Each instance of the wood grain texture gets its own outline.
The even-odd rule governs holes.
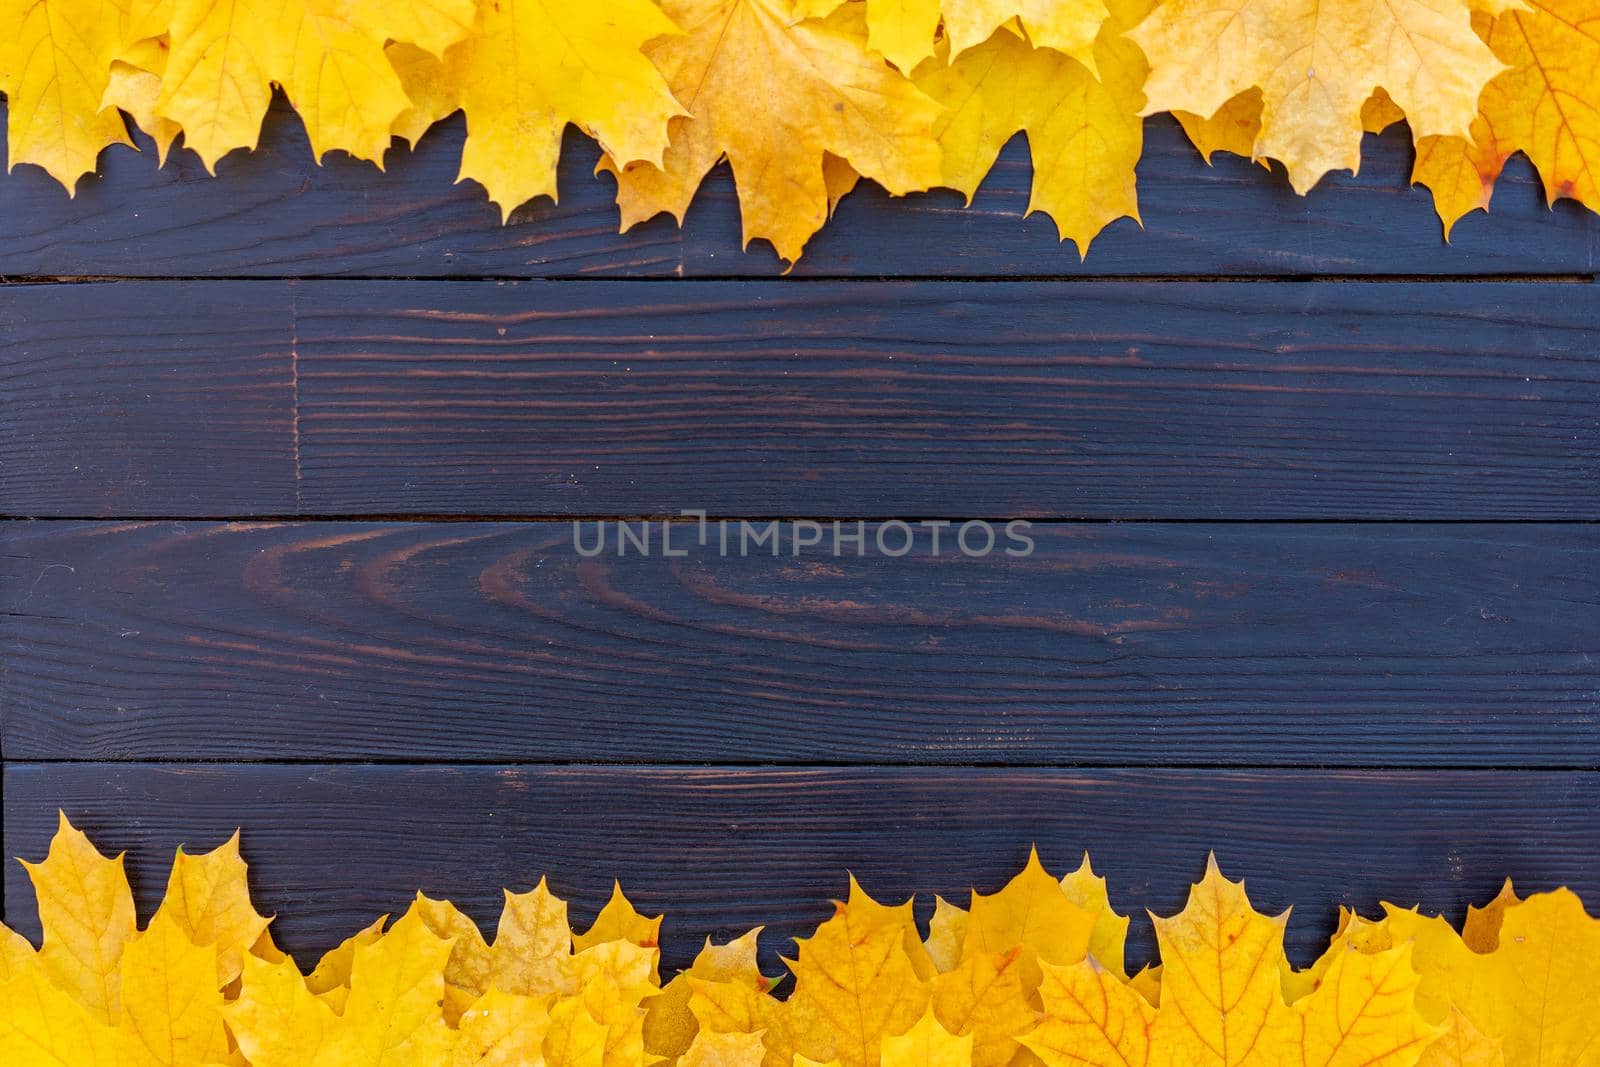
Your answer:
[[[459,114],[428,135],[417,151],[391,150],[385,173],[337,154],[315,167],[300,122],[280,99],[268,118],[259,151],[228,156],[211,179],[195,156],[181,149],[158,171],[148,139],[138,138],[145,153],[115,147],[103,155],[100,174],[81,182],[75,200],[33,166],[0,178],[0,273],[15,276],[554,276],[601,275],[648,277],[775,275],[782,267],[765,244],[743,254],[733,184],[726,167],[715,171],[681,230],[665,215],[620,236],[612,179],[592,176],[598,149],[574,133],[568,138],[561,168],[559,206],[543,200],[522,208],[506,228],[475,182],[456,185],[464,124]],[[1446,246],[1426,191],[1408,186],[1412,149],[1403,126],[1367,139],[1361,175],[1331,175],[1307,199],[1294,196],[1283,176],[1222,153],[1208,168],[1169,117],[1150,119],[1138,184],[1143,228],[1129,219],[1112,224],[1083,263],[1044,214],[1024,220],[1032,173],[1023,139],[1013,140],[970,208],[951,190],[894,201],[873,187],[846,198],[834,222],[811,242],[795,273],[808,276],[945,276],[1123,274],[1372,274],[1593,273],[1600,262],[1600,219],[1566,200],[1547,211],[1531,167],[1518,156],[1500,181],[1491,214],[1464,219]]]
[[[0,291],[0,515],[83,510],[91,514],[227,514],[234,510],[295,511],[293,359],[289,291],[281,286],[191,286],[182,298],[182,313],[167,305],[143,306],[139,293],[112,286],[10,285]]]
[[[1227,873],[1246,879],[1256,905],[1269,913],[1296,906],[1288,937],[1292,954],[1304,963],[1331,932],[1336,903],[1372,913],[1381,899],[1412,902],[1459,919],[1465,903],[1489,900],[1507,875],[1525,892],[1567,884],[1593,904],[1600,896],[1600,776],[1593,773],[1042,770],[1028,769],[761,769],[11,764],[5,769],[5,852],[41,858],[61,807],[109,853],[125,849],[144,915],[154,909],[175,847],[210,848],[241,825],[256,897],[282,946],[306,958],[386,912],[399,914],[417,889],[452,899],[491,930],[500,908],[500,886],[524,890],[548,873],[555,891],[573,899],[575,921],[591,920],[617,876],[643,910],[669,914],[662,933],[666,968],[684,967],[707,934],[725,939],[761,923],[768,973],[780,971],[776,955],[829,914],[826,898],[843,895],[847,870],[883,900],[916,893],[924,921],[936,892],[962,902],[970,886],[992,891],[1020,867],[1032,842],[1052,869],[1075,866],[1085,848],[1108,879],[1114,905],[1134,915],[1133,956],[1147,959],[1153,938],[1143,909],[1175,912],[1214,846]],[[6,920],[36,936],[31,889],[19,864],[6,864]]]
[[[678,285],[612,282],[316,282],[163,282],[0,288],[0,309],[26,340],[0,353],[11,402],[0,420],[6,454],[4,511],[33,515],[639,515],[702,507],[714,514],[891,517],[1549,519],[1600,518],[1600,285],[1586,284],[719,282]],[[210,347],[222,375],[171,370],[173,347]],[[226,387],[230,374],[271,389],[255,410]],[[179,379],[140,404],[160,374]],[[218,301],[242,309],[241,322],[213,310]]]
[[[715,529],[701,550],[693,525],[678,527],[673,546],[689,555],[662,559],[659,525],[651,536],[653,557],[617,556],[614,523],[606,555],[584,560],[573,550],[571,523],[14,524],[0,533],[0,698],[4,749],[10,758],[916,762],[1593,766],[1600,731],[1600,526],[1035,525],[1031,557],[965,556],[946,537],[936,558],[927,532],[909,556],[884,557],[868,527],[867,557],[832,557],[831,533],[797,557],[786,532],[780,553],[721,556]]]

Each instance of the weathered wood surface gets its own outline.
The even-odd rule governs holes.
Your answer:
[[[617,555],[617,527],[609,523],[604,556],[580,558],[570,523],[38,523],[0,528],[0,702],[6,755],[26,759],[334,759],[626,761],[1594,766],[1600,747],[1600,526],[1035,524],[1031,556],[1009,558],[1003,531],[990,555],[966,557],[947,529],[937,558],[925,530],[913,555],[885,557],[868,525],[865,557],[833,558],[831,526],[798,556],[787,525],[777,558],[730,527],[730,557],[721,557],[717,526],[701,549],[694,524],[675,527],[673,558],[663,558],[659,524],[649,533],[652,556]],[[581,540],[591,549],[601,528],[584,523]]]
[[[797,936],[828,916],[827,898],[842,895],[848,870],[883,900],[916,893],[924,920],[936,892],[963,902],[969,887],[993,890],[1019,868],[1034,842],[1053,869],[1075,866],[1086,848],[1108,879],[1114,905],[1135,916],[1134,957],[1147,957],[1153,940],[1143,909],[1176,912],[1214,844],[1227,873],[1246,879],[1256,906],[1269,913],[1296,905],[1288,936],[1291,953],[1304,963],[1332,930],[1336,902],[1373,912],[1381,899],[1413,902],[1459,919],[1466,903],[1489,900],[1507,875],[1525,892],[1567,884],[1593,902],[1600,897],[1594,842],[1600,834],[1600,774],[1571,772],[1223,771],[979,768],[791,769],[383,766],[11,764],[5,769],[5,851],[34,859],[44,855],[59,804],[110,851],[125,849],[144,915],[155,906],[175,847],[211,848],[241,825],[258,901],[285,947],[304,956],[320,952],[383,912],[400,913],[417,889],[451,898],[492,932],[503,886],[525,890],[548,872],[555,892],[574,898],[575,920],[590,920],[618,876],[642,909],[670,916],[663,932],[665,966],[684,967],[707,935],[728,938],[760,923],[769,970]],[[8,907],[32,934],[32,894],[20,865],[6,865]]]
[[[1600,501],[1600,286],[1589,284],[726,282],[673,285],[609,282],[262,282],[120,283],[0,287],[8,343],[0,351],[0,512],[33,516],[516,515],[674,514],[684,507],[731,515],[1125,518],[1599,518]]]
[[[506,228],[475,182],[455,185],[465,124],[458,115],[428,135],[415,153],[397,146],[388,156],[386,173],[337,154],[315,167],[299,121],[280,99],[268,119],[259,151],[228,156],[212,179],[193,154],[180,150],[158,171],[148,139],[138,137],[145,153],[115,147],[103,155],[101,173],[82,182],[75,199],[33,166],[0,179],[0,275],[19,276],[611,276],[664,277],[778,274],[782,267],[764,244],[743,254],[732,180],[725,167],[714,173],[681,230],[665,215],[619,237],[613,182],[593,174],[598,149],[576,134],[569,136],[562,161],[559,206],[543,200],[519,210]],[[1149,120],[1138,185],[1143,226],[1123,219],[1099,237],[1085,263],[1043,214],[1024,220],[1032,171],[1021,137],[1010,144],[970,208],[950,190],[894,201],[873,187],[846,197],[833,224],[813,240],[794,273],[803,276],[1008,276],[1228,274],[1590,274],[1600,262],[1600,220],[1566,201],[1547,211],[1531,168],[1517,156],[1496,191],[1492,212],[1461,221],[1447,246],[1425,190],[1407,186],[1413,153],[1404,128],[1367,138],[1361,175],[1332,175],[1307,198],[1295,197],[1281,174],[1221,153],[1208,168],[1169,117]]]

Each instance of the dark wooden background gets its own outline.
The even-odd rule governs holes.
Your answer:
[[[588,917],[619,875],[645,908],[668,910],[666,964],[682,965],[701,939],[766,922],[768,958],[822,916],[849,869],[884,898],[996,886],[1036,843],[1056,870],[1091,850],[1124,911],[1176,909],[1212,847],[1268,911],[1297,904],[1290,946],[1302,959],[1330,929],[1335,905],[1414,900],[1455,917],[1510,875],[1529,890],[1565,883],[1600,901],[1600,221],[1566,203],[1549,212],[1523,164],[1445,246],[1425,193],[1408,188],[1405,131],[1369,138],[1362,175],[1331,178],[1308,199],[1242,159],[1203,165],[1170,121],[1151,120],[1140,186],[1144,226],[1116,223],[1082,264],[1045,217],[1026,219],[1027,149],[1015,142],[969,210],[953,195],[854,194],[788,278],[764,247],[741,253],[731,180],[719,171],[681,230],[661,219],[623,236],[591,146],[569,142],[560,204],[526,207],[503,229],[475,186],[451,186],[462,129],[454,120],[378,171],[344,160],[313,168],[297,121],[280,106],[256,155],[229,157],[213,180],[184,152],[166,165],[118,148],[72,200],[31,167],[0,181],[0,734],[5,854],[40,857],[61,807],[107,850],[127,849],[141,902],[155,901],[174,847],[208,848],[242,825],[260,902],[287,947],[309,955],[422,889],[451,896],[491,927],[502,885],[525,889],[542,873]],[[1032,558],[578,558],[569,520],[673,515],[685,507],[733,518],[1035,520]],[[34,935],[32,890],[15,863],[4,878],[6,920]]]

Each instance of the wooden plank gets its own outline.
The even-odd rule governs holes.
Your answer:
[[[147,139],[144,154],[113,147],[73,199],[35,167],[0,179],[0,273],[15,276],[306,276],[311,275],[544,277],[595,274],[647,277],[771,275],[782,269],[767,247],[743,254],[733,184],[725,167],[715,173],[681,231],[665,216],[620,237],[611,179],[593,177],[597,148],[576,134],[569,135],[561,169],[561,202],[525,206],[505,228],[475,182],[455,185],[465,124],[458,115],[426,138],[417,152],[395,148],[382,175],[373,166],[336,157],[316,168],[297,118],[280,101],[268,119],[259,151],[226,158],[212,180],[193,154],[180,150],[159,172]],[[1221,153],[1208,168],[1169,117],[1150,119],[1139,184],[1143,227],[1124,219],[1100,237],[1084,264],[1043,214],[1024,221],[1032,169],[1021,137],[1012,142],[970,209],[951,191],[893,201],[874,188],[847,197],[834,224],[813,241],[795,273],[814,276],[943,276],[1125,274],[1370,274],[1593,273],[1600,258],[1600,219],[1565,200],[1547,212],[1534,172],[1520,157],[1513,161],[1495,196],[1493,214],[1464,219],[1446,246],[1427,192],[1407,186],[1413,150],[1403,127],[1367,139],[1361,176],[1332,175],[1307,199],[1296,198],[1282,176]]]
[[[3,746],[10,758],[690,761],[961,762],[1562,766],[1592,763],[1600,733],[1600,528],[1584,525],[1035,525],[1031,553],[964,556],[948,530],[937,558],[926,530],[903,558],[883,556],[869,527],[866,556],[833,557],[831,528],[797,557],[788,526],[776,559],[759,545],[741,558],[737,525],[724,558],[715,526],[701,549],[693,526],[678,527],[669,559],[654,528],[651,557],[617,555],[614,523],[604,556],[579,557],[570,523],[10,524],[0,551]]]
[[[293,353],[288,289],[280,285],[187,286],[180,307],[139,308],[137,293],[104,286],[18,285],[0,287],[0,322],[5,323],[0,363],[0,514],[67,513],[91,514],[293,512],[295,508]]]
[[[714,514],[892,517],[1551,519],[1600,518],[1600,287],[1590,284],[867,282],[806,283],[157,282],[0,289],[0,309],[28,338],[0,355],[13,394],[5,416],[7,511],[37,515],[639,515],[701,507]],[[277,388],[271,417],[241,419],[235,398],[204,374],[156,394],[154,414],[129,405],[177,345],[220,344],[226,368],[238,344],[261,352],[250,325],[264,315],[279,348],[258,357]],[[219,464],[185,431],[221,420],[246,445]],[[132,503],[123,473],[82,460],[107,454],[148,467]],[[281,412],[286,362],[294,381],[292,415]],[[62,390],[62,373],[88,380],[94,388]],[[241,308],[242,325],[214,308],[220,302]]]
[[[588,922],[618,876],[644,911],[667,911],[663,958],[668,969],[685,965],[706,935],[726,938],[761,923],[767,963],[828,914],[827,897],[842,895],[848,870],[882,900],[916,894],[924,921],[936,892],[963,902],[970,885],[991,891],[1020,867],[1032,842],[1052,869],[1074,866],[1086,848],[1109,881],[1114,905],[1134,916],[1134,958],[1148,958],[1153,937],[1143,909],[1174,912],[1214,846],[1227,873],[1246,879],[1256,906],[1271,913],[1295,905],[1288,941],[1295,958],[1305,962],[1331,932],[1336,902],[1372,913],[1381,899],[1416,903],[1459,919],[1466,904],[1489,900],[1507,875],[1525,892],[1569,884],[1593,905],[1600,895],[1600,774],[1568,772],[1430,772],[1037,770],[1021,768],[700,769],[552,767],[12,764],[5,767],[5,851],[32,859],[43,857],[61,807],[107,851],[125,850],[144,915],[154,907],[176,846],[210,848],[241,825],[257,898],[282,944],[305,959],[385,912],[400,913],[416,889],[451,898],[492,931],[503,886],[525,890],[547,872],[556,891],[573,899],[575,921]],[[6,864],[6,920],[36,936],[31,889],[19,864]]]

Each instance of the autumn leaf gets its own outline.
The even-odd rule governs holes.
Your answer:
[[[1427,1048],[1417,1063],[1417,1067],[1504,1067],[1504,1059],[1500,1042],[1482,1033],[1458,1010],[1451,1010],[1445,1029]]]
[[[520,895],[507,891],[490,955],[492,983],[508,992],[536,996],[566,990],[565,962],[572,952],[573,940],[565,902],[551,893],[545,879],[541,879],[535,889]]]
[[[961,961],[954,969],[940,974],[933,979],[932,1008],[940,1023],[951,1033],[971,1040],[968,1056],[974,1067],[1006,1067],[1016,1055],[1019,1037],[1034,1026],[1037,1014],[1032,1007],[1031,989],[1025,987],[1021,962],[1022,948],[1016,947],[1001,953],[975,952]]]
[[[1002,31],[943,66],[931,64],[918,70],[916,84],[946,108],[934,129],[944,153],[942,183],[964,192],[969,202],[1005,143],[1017,132],[1026,132],[1033,161],[1033,176],[1028,212],[1043,211],[1054,219],[1062,240],[1072,239],[1083,256],[1094,236],[1114,219],[1138,216],[1134,171],[1142,150],[1143,124],[1140,116],[1146,67],[1142,54],[1121,32],[1147,12],[1152,0],[1112,0],[1113,14],[1095,43],[1098,77],[1084,65],[1055,50],[1036,47],[1014,33]]]
[[[1109,14],[1103,0],[865,0],[869,46],[907,74],[935,53],[935,39],[941,23],[952,55],[958,55],[984,42],[1003,27],[1014,26],[1036,47],[1052,49],[1075,59],[1092,70],[1095,64],[1093,48],[1099,29]],[[837,8],[843,0],[802,0],[798,8],[813,17],[827,14]]]
[[[1600,1041],[1593,1021],[1600,1017],[1600,921],[1588,915],[1577,897],[1565,889],[1505,905],[1497,945],[1490,953],[1474,953],[1444,928],[1438,932],[1436,950],[1417,957],[1424,981],[1462,1012],[1478,1031],[1501,1042],[1506,1067],[1592,1067],[1600,1062]]]
[[[646,948],[656,948],[659,944],[659,933],[662,920],[661,916],[649,917],[641,915],[627,898],[618,882],[614,882],[611,895],[592,926],[585,932],[573,938],[574,951],[580,952],[607,942],[624,941]]]
[[[934,913],[930,922],[929,935],[925,942],[925,948],[940,973],[953,971],[960,963],[963,946],[965,942],[968,917],[966,910],[936,896]]]
[[[304,1067],[317,1062],[339,1020],[333,1009],[312,992],[291,959],[272,963],[248,955],[244,961],[240,996],[223,1009],[230,1031],[251,1067]]]
[[[1511,880],[1507,879],[1494,899],[1482,907],[1469,905],[1461,933],[1462,940],[1467,947],[1478,953],[1491,953],[1498,947],[1500,931],[1506,910],[1520,902]]]
[[[443,1018],[444,969],[451,952],[451,941],[434,936],[416,912],[409,912],[374,943],[355,947],[349,994],[339,1024],[333,1030],[318,1063],[342,1064],[437,1063],[445,1058],[451,1039]]]
[[[797,958],[788,964],[795,977],[795,988],[786,1008],[793,1018],[800,1053],[821,1063],[837,1059],[845,1067],[878,1067],[883,1036],[907,1031],[925,1011],[930,992],[908,954],[905,925],[885,920],[873,910],[874,901],[856,899],[854,908],[838,901],[834,917],[823,923],[811,937],[799,940]]]
[[[1440,1036],[1441,1030],[1425,1021],[1413,1006],[1419,979],[1411,964],[1411,951],[1408,945],[1376,953],[1365,953],[1352,946],[1340,952],[1319,987],[1291,1008],[1293,1027],[1289,1040],[1292,1061],[1310,1067],[1412,1067],[1424,1051]]]
[[[410,106],[396,117],[390,131],[415,147],[425,133],[436,123],[459,109],[460,101],[456,87],[446,79],[442,60],[424,49],[404,42],[391,42],[384,50],[400,81]]]
[[[244,957],[267,931],[269,920],[258,914],[250,899],[247,879],[248,869],[240,853],[240,835],[236,832],[225,844],[210,852],[194,857],[179,848],[170,873],[165,896],[152,924],[168,917],[193,944],[215,948],[219,986],[226,986],[240,976]]]
[[[100,151],[112,144],[130,144],[124,122],[115,109],[103,106],[113,63],[123,43],[127,15],[126,0],[3,0],[0,4],[0,87],[11,100],[6,119],[10,168],[21,162],[39,165],[73,192],[82,176],[93,171]]]
[[[521,0],[515,3],[480,3],[474,33],[444,53],[443,76],[466,115],[468,130],[459,177],[481,182],[505,219],[515,207],[537,196],[557,197],[556,169],[564,127],[570,122],[579,125],[621,163],[659,163],[668,142],[668,120],[685,113],[665,81],[639,49],[648,41],[676,32],[673,22],[650,0],[609,0],[605,3],[568,3],[561,0]]]
[[[119,108],[129,113],[136,123],[156,143],[158,164],[164,163],[170,148],[182,131],[180,124],[159,115],[158,108],[169,49],[168,42],[164,36],[142,38],[124,47],[110,65],[109,76],[102,102],[103,108]]]
[[[0,985],[19,976],[25,967],[35,966],[35,953],[31,944],[19,934],[4,926],[0,926]]]
[[[542,1062],[544,1041],[551,1026],[550,1008],[554,997],[528,997],[491,988],[462,1013],[450,1054],[449,1067],[535,1067]]]
[[[648,1001],[643,1028],[646,1051],[671,1063],[687,1051],[700,1029],[691,1007],[693,992],[692,979],[740,985],[759,995],[771,987],[771,981],[760,973],[757,963],[757,944],[760,931],[758,927],[724,945],[714,945],[709,937],[689,968],[676,976],[663,987],[661,993]]]
[[[1129,34],[1150,60],[1144,112],[1183,111],[1210,118],[1238,95],[1254,87],[1261,91],[1261,121],[1251,154],[1283,161],[1296,192],[1306,193],[1328,170],[1359,170],[1363,106],[1376,89],[1383,88],[1406,115],[1416,136],[1464,136],[1477,109],[1478,94],[1503,65],[1473,31],[1467,0],[1208,0],[1167,0]]]
[[[426,0],[420,3],[395,4],[372,0],[173,0],[169,33],[171,49],[155,114],[182,127],[186,146],[196,151],[209,170],[229,150],[255,147],[274,84],[281,86],[303,121],[316,159],[337,148],[363,159],[380,161],[390,142],[390,128],[411,103],[384,51],[386,41],[406,41],[439,55],[472,27],[474,0]]]
[[[1110,900],[1107,880],[1094,873],[1089,856],[1085,854],[1078,868],[1061,879],[1061,886],[1069,901],[1092,916],[1093,920],[1087,951],[1096,961],[1119,977],[1125,976],[1125,945],[1130,919],[1113,911]]]
[[[1242,883],[1225,880],[1213,857],[1201,882],[1192,888],[1185,911],[1171,918],[1153,917],[1164,968],[1160,1005],[1152,1040],[1162,1054],[1152,1062],[1197,1067],[1240,1067],[1247,1064],[1270,1065],[1287,1043],[1292,1022],[1282,991],[1280,973],[1284,965],[1282,939],[1287,915],[1269,918],[1252,909]]]
[[[449,901],[435,900],[419,893],[412,906],[412,910],[427,929],[437,937],[451,941],[451,950],[444,969],[445,994],[442,1006],[447,1024],[455,1025],[465,1010],[487,992],[493,965],[490,950],[476,924]]]
[[[1527,0],[1525,10],[1507,10],[1495,17],[1482,11],[1474,16],[1474,25],[1496,57],[1508,67],[1485,87],[1468,136],[1419,137],[1413,180],[1430,188],[1447,237],[1456,220],[1473,210],[1488,208],[1493,187],[1511,155],[1522,151],[1539,173],[1548,203],[1568,197],[1600,212],[1600,69],[1600,9],[1590,0]]]
[[[136,932],[136,915],[122,855],[107,860],[62,814],[47,857],[41,864],[24,863],[33,884],[45,937],[37,958],[48,979],[75,998],[93,1017],[109,1024],[115,1019],[119,1005],[120,963],[123,951]]]
[[[389,917],[382,916],[323,955],[306,980],[307,988],[337,1012],[342,1012],[349,992],[355,956],[358,949],[375,943],[381,939]]]
[[[904,1033],[887,1036],[882,1040],[881,1059],[882,1067],[972,1067],[974,1038],[970,1033],[960,1036],[953,1034],[942,1025],[930,1004],[919,1019]]]
[[[1138,992],[1091,958],[1068,966],[1045,965],[1041,994],[1045,1015],[1036,1028],[1022,1037],[1022,1042],[1049,1067],[1143,1067],[1150,1062],[1152,1033],[1155,1027],[1156,1009]]]
[[[125,1037],[83,1006],[79,1000],[58,988],[32,960],[0,988],[0,1048],[8,1053],[8,1067],[122,1067]]]
[[[829,187],[824,174],[824,153],[831,153],[898,196],[939,182],[940,150],[932,132],[940,107],[868,49],[861,5],[845,4],[826,19],[793,21],[786,0],[663,0],[663,9],[684,31],[684,35],[659,38],[645,49],[691,117],[672,122],[671,142],[660,165],[629,163],[629,155],[608,148],[600,167],[616,176],[623,230],[665,211],[681,221],[704,176],[723,158],[729,160],[738,189],[745,245],[757,238],[770,240],[781,259],[792,262],[829,215]]]
[[[761,1067],[765,1054],[761,1035],[757,1033],[718,1033],[707,1031],[697,1034],[682,1058],[683,1067]]]
[[[198,945],[191,940],[173,911],[158,913],[147,930],[129,942],[122,956],[120,984],[122,992],[118,1026],[129,1039],[123,1044],[126,1063],[139,1067],[184,1067],[224,1062],[229,1046],[223,1023],[223,1007],[217,947],[213,944]]]
[[[1023,973],[1023,988],[1030,992],[1040,984],[1039,962],[1062,964],[1075,962],[1086,957],[1096,924],[1096,913],[1072,901],[1060,882],[1046,872],[1033,849],[1023,870],[996,894],[986,895],[974,892],[966,926],[965,955],[1021,950],[1019,966]]]

